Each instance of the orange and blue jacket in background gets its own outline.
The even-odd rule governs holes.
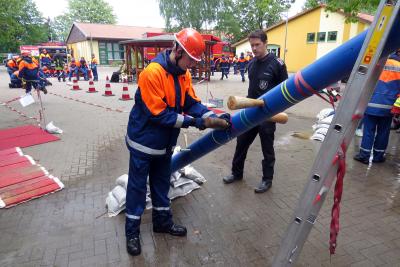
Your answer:
[[[395,57],[390,57],[387,61],[382,72],[380,76],[374,92],[369,103],[365,112],[367,114],[377,116],[391,116],[391,110],[400,92],[400,62],[393,58]]]
[[[129,150],[142,156],[158,156],[172,153],[173,148],[176,144],[180,129],[194,126],[193,118],[204,118],[216,115],[205,106],[201,104],[193,89],[191,76],[188,70],[184,71],[170,61],[169,56],[171,52],[170,49],[158,54],[139,76],[138,84],[138,88],[135,95],[135,104],[132,109],[130,114],[127,131],[126,142]]]
[[[32,57],[26,56],[28,57],[23,57],[20,63],[19,64],[19,78],[22,79],[30,81],[38,80],[39,79],[38,74],[39,69],[38,64],[33,61]]]
[[[7,61],[6,65],[7,69],[8,69],[13,72],[17,70],[18,70],[18,65],[16,61],[17,60],[11,59]]]
[[[241,56],[238,60],[239,70],[245,70],[248,62],[247,59]]]

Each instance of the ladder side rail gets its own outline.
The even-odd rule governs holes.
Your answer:
[[[357,114],[362,115],[374,90],[380,74],[385,64],[386,58],[381,59],[381,54],[385,47],[387,38],[398,13],[399,7],[399,1],[393,9],[389,20],[385,22],[386,26],[376,48],[376,52],[371,59],[370,64],[367,66],[362,62],[369,45],[377,28],[382,21],[382,14],[385,7],[386,1],[382,1],[379,6],[376,18],[371,26],[363,45],[346,87],[345,94],[338,108],[325,139],[316,158],[313,166],[310,172],[309,179],[301,195],[290,224],[283,239],[279,250],[273,262],[273,266],[288,266],[296,261],[320,210],[327,194],[323,194],[320,200],[316,204],[312,204],[316,196],[325,185],[328,191],[331,186],[337,171],[337,164],[332,164],[337,153],[341,153],[340,148],[343,142],[347,145],[351,140],[357,126],[359,119],[354,119],[348,114]]]

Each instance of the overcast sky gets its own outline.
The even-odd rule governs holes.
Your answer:
[[[157,0],[104,0],[107,2],[113,7],[114,13],[117,17],[117,24],[123,25],[140,26],[165,27],[165,23],[159,12],[159,9]],[[52,18],[63,13],[67,7],[67,0],[34,0],[38,8],[46,18],[48,17]],[[289,12],[289,18],[302,10],[301,9],[304,4],[305,0],[297,0]]]

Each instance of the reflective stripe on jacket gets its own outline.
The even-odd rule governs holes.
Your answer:
[[[378,82],[375,89],[367,108],[365,112],[366,114],[378,116],[391,116],[391,110],[396,100],[397,96],[400,92],[400,62],[396,60],[392,59],[388,59],[381,74]]]

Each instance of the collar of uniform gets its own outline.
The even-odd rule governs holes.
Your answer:
[[[171,73],[173,75],[182,75],[186,73],[187,72],[183,70],[178,66],[177,66],[171,62],[170,57],[170,53],[171,55],[172,50],[167,50],[166,49],[165,54],[167,65],[167,72]]]
[[[259,59],[256,60],[259,62],[263,62],[267,60],[272,54],[271,53],[267,53],[263,58]]]

